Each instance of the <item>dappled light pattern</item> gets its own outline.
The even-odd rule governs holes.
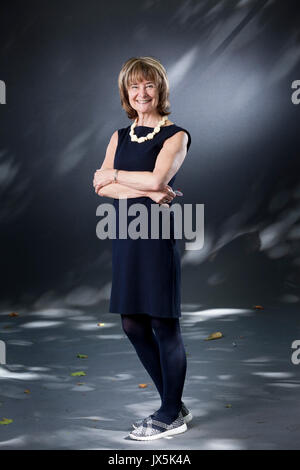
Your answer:
[[[291,362],[291,343],[299,338],[300,258],[299,109],[291,103],[291,82],[300,78],[300,39],[299,2],[272,0],[173,1],[171,10],[160,0],[134,0],[125,6],[129,16],[134,12],[135,22],[124,21],[124,15],[107,3],[90,0],[83,22],[81,2],[73,3],[71,16],[67,5],[37,2],[34,15],[26,3],[20,3],[18,11],[5,7],[7,21],[2,26],[3,43],[0,54],[12,79],[7,97],[9,110],[3,123],[0,157],[0,221],[3,225],[1,259],[5,269],[0,309],[0,338],[6,344],[6,364],[0,365],[0,415],[14,421],[0,427],[0,449],[197,449],[202,450],[299,449],[300,413],[299,403],[300,366]],[[92,186],[92,173],[101,166],[112,132],[129,124],[120,106],[117,84],[117,74],[129,50],[145,56],[151,43],[151,53],[165,64],[170,80],[171,120],[191,130],[193,146],[180,175],[181,203],[205,204],[205,229],[203,250],[182,251],[182,333],[187,355],[187,376],[182,398],[195,417],[184,434],[149,442],[135,442],[128,437],[132,422],[160,408],[159,395],[122,330],[119,315],[107,313],[111,284],[111,245],[95,237],[97,199]],[[217,331],[222,333],[222,338],[205,340]],[[168,29],[168,42],[162,42],[162,31]],[[34,51],[29,61],[23,50]],[[107,27],[112,32],[107,42]],[[36,41],[43,31],[43,41]]]
[[[20,6],[18,24],[12,9],[7,8],[1,54],[7,61],[8,73],[20,79],[9,88],[15,102],[7,116],[0,155],[1,183],[0,220],[6,223],[6,238],[1,255],[7,267],[3,296],[26,294],[29,287],[41,291],[50,278],[55,290],[60,285],[69,286],[68,306],[96,305],[98,301],[106,301],[109,294],[110,244],[97,240],[94,232],[96,199],[92,185],[92,172],[101,166],[112,131],[128,124],[120,105],[117,84],[117,73],[128,51],[140,48],[137,54],[145,54],[143,44],[151,44],[151,50],[166,66],[170,81],[171,119],[191,130],[193,144],[178,181],[184,194],[183,203],[205,203],[205,244],[202,250],[184,252],[182,258],[182,268],[194,269],[193,278],[201,275],[201,268],[215,256],[215,273],[208,273],[209,286],[217,285],[229,291],[230,272],[222,265],[219,254],[233,244],[232,252],[246,264],[245,249],[261,255],[258,264],[275,273],[272,263],[287,259],[286,272],[275,281],[276,287],[288,277],[298,282],[299,274],[296,253],[299,248],[299,221],[289,209],[299,212],[299,183],[295,183],[298,163],[299,145],[296,111],[290,100],[290,82],[298,78],[300,61],[298,7],[279,0],[249,0],[185,2],[174,0],[171,10],[162,1],[132,1],[126,8],[129,15],[134,11],[136,21],[127,23],[117,14],[113,14],[112,34],[107,48],[105,30],[112,20],[110,6],[91,0],[82,24],[82,5],[74,5],[71,17],[63,4],[56,7],[59,14],[54,17],[52,5],[37,5],[34,14],[25,5]],[[22,46],[29,50],[39,48],[27,67],[20,68],[23,58]],[[26,96],[17,83],[30,83],[35,95]],[[162,48],[160,32],[167,26],[169,43]],[[101,291],[90,281],[97,276],[105,280]],[[59,31],[68,31],[77,37],[73,47],[69,48],[68,35]],[[156,17],[156,34],[148,15],[149,11]],[[36,40],[42,30],[44,34],[43,48]],[[200,302],[207,284],[202,290],[195,301]],[[81,283],[83,291],[76,291],[75,283]],[[119,50],[126,36],[126,50]],[[238,245],[242,237],[248,247]],[[253,277],[244,281],[253,284]],[[35,267],[28,271],[28,264]]]
[[[11,424],[0,427],[0,449],[159,449],[163,446],[167,449],[254,449],[299,448],[299,443],[293,432],[300,418],[299,407],[293,406],[297,403],[300,384],[299,370],[291,361],[291,340],[297,337],[298,309],[266,310],[256,311],[250,308],[206,308],[195,303],[182,304],[181,328],[187,356],[187,375],[183,395],[183,399],[195,418],[188,425],[188,433],[151,442],[135,443],[128,437],[132,422],[151,413],[160,406],[159,396],[151,379],[139,361],[133,348],[122,331],[119,315],[104,312],[93,306],[72,309],[58,297],[61,308],[28,309],[13,307],[18,316],[9,317],[10,309],[6,307],[0,310],[0,330],[7,347],[7,363],[0,366],[0,393],[1,415],[14,420]],[[215,331],[222,332],[222,338],[205,341]],[[70,373],[82,371],[86,374],[73,378]],[[76,354],[86,354],[88,358],[80,359]],[[143,389],[138,384],[147,384]]]
[[[20,178],[21,170],[21,163],[17,161],[16,156],[11,154],[9,150],[0,148],[0,220],[1,224],[9,222],[14,222],[19,217],[21,213],[27,209],[32,199],[32,195],[29,190],[30,182],[30,176],[22,174]],[[6,194],[9,194],[9,204],[7,204]],[[17,180],[19,184],[15,184]]]

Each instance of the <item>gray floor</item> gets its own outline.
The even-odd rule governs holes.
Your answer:
[[[120,326],[120,318],[118,314],[103,313],[96,307],[64,308],[64,298],[41,305],[37,304],[27,311],[18,308],[19,317],[9,317],[10,308],[2,308],[0,315],[0,339],[6,342],[6,364],[0,366],[0,418],[13,418],[13,423],[0,426],[0,449],[222,449],[300,449],[300,365],[294,365],[291,360],[293,340],[300,339],[299,308],[292,305],[263,310],[243,309],[208,309],[195,305],[183,305],[181,327],[187,354],[187,374],[183,398],[194,417],[186,432],[176,436],[145,442],[131,440],[128,436],[133,421],[152,412],[160,406],[159,395]],[[203,341],[209,334],[220,330],[225,337],[212,341]],[[70,373],[83,370],[87,375],[73,378]],[[87,359],[76,358],[78,353],[88,355]],[[147,388],[139,388],[138,383],[148,383]],[[97,326],[97,322],[103,322],[104,326]]]

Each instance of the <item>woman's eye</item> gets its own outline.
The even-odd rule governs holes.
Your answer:
[[[132,85],[131,88],[134,89],[132,88],[137,88],[137,86],[136,85]],[[149,85],[145,86],[148,87],[153,88],[153,85]]]

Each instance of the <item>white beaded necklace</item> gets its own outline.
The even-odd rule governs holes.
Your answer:
[[[165,122],[168,118],[169,117],[165,115],[157,125],[152,132],[148,133],[147,136],[145,136],[138,138],[134,133],[134,128],[136,127],[138,118],[136,118],[134,122],[131,126],[130,135],[132,143],[133,142],[141,143],[147,140],[151,140],[160,130],[161,126],[163,126]]]

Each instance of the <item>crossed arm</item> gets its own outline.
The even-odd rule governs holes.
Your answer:
[[[188,135],[183,131],[179,131],[165,141],[163,146],[157,157],[155,167],[153,171],[132,171],[118,170],[117,183],[113,183],[114,167],[114,157],[118,142],[118,133],[116,130],[111,138],[106,151],[106,156],[100,169],[95,171],[94,180],[94,186],[98,195],[116,198],[126,198],[144,196],[149,196],[149,193],[163,190],[168,183],[181,167],[187,152]]]

